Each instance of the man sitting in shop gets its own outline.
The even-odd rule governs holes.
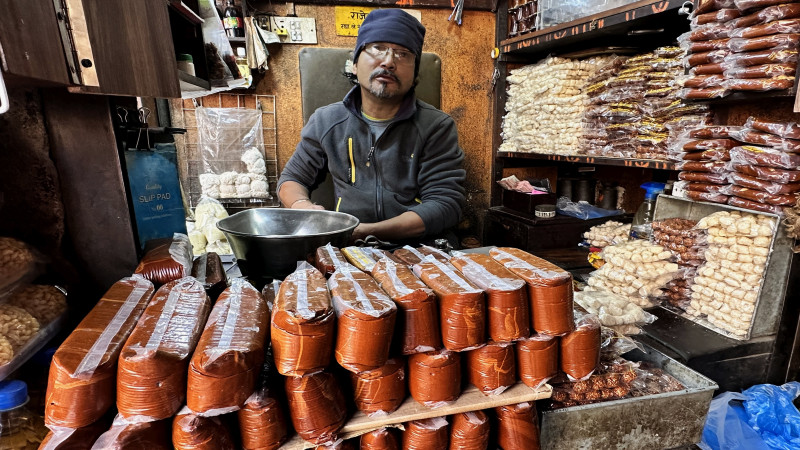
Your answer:
[[[353,233],[353,240],[371,235],[390,242],[430,242],[437,237],[447,237],[454,242],[450,228],[458,223],[465,200],[463,158],[454,121],[449,115],[417,99],[414,92],[417,81],[425,29],[414,17],[399,9],[379,9],[370,13],[360,27],[353,58],[353,69],[358,82],[342,101],[317,109],[302,130],[301,140],[278,180],[278,195],[284,207],[296,209],[325,209],[310,200],[309,195],[330,173],[333,179],[336,210],[356,216],[361,222]]]

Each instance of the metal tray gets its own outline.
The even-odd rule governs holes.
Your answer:
[[[721,204],[694,201],[687,199],[663,195],[659,195],[654,212],[654,221],[675,217],[696,220],[719,211],[739,211],[751,214],[756,214],[774,218],[776,222],[775,231],[770,246],[761,287],[755,305],[755,309],[748,334],[742,338],[716,327],[704,320],[685,314],[681,316],[732,339],[743,340],[777,334],[788,283],[793,254],[792,249],[792,240],[787,236],[785,228],[780,221],[780,217],[773,214],[758,212]]]
[[[542,414],[541,429],[541,448],[545,450],[568,449],[620,449],[633,450],[674,448],[699,442],[712,397],[718,385],[711,380],[650,347],[644,346],[644,351],[636,350],[623,356],[632,361],[647,361],[657,365],[679,380],[687,389],[678,391],[547,411]]]

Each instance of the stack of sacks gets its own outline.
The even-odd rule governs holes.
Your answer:
[[[216,226],[218,221],[228,217],[228,213],[218,200],[208,197],[202,197],[196,206],[194,214],[195,220],[193,227],[188,234],[191,242],[194,256],[198,256],[206,252],[213,252],[219,254],[231,254],[232,251],[223,232]]]
[[[793,123],[770,123],[750,117],[742,129],[733,134],[737,140],[748,144],[731,150],[731,164],[733,171],[730,176],[732,195],[728,204],[748,209],[782,215],[784,208],[794,206],[800,192],[800,152],[800,126]]]
[[[678,176],[686,196],[693,200],[720,203],[727,203],[730,193],[728,174],[730,170],[730,150],[740,144],[734,138],[734,133],[740,127],[722,126],[703,126],[684,131],[672,146],[672,159],[680,161],[676,167],[682,170]]]
[[[800,4],[757,0],[702,1],[694,14],[690,31],[678,38],[681,44],[689,53],[685,61],[690,75],[683,80],[684,89],[681,94],[683,98],[705,99],[725,96],[734,91],[764,91],[789,89],[793,86],[796,67],[798,41],[800,37]]]
[[[672,218],[652,223],[654,244],[663,246],[673,252],[676,256],[680,270],[677,277],[667,284],[665,298],[668,304],[685,311],[691,299],[691,287],[697,268],[705,262],[704,255],[706,244],[703,233],[695,228],[696,222],[692,220],[676,218]]]
[[[119,357],[117,381],[117,407],[122,417],[128,421],[149,422],[170,418],[184,405],[186,398],[186,381],[185,374],[188,369],[189,359],[197,344],[211,308],[211,303],[202,285],[191,276],[163,285],[155,294],[124,346]]]
[[[267,326],[269,314],[266,302],[257,290],[243,279],[238,278],[231,281],[231,286],[222,293],[211,312],[189,365],[187,384],[187,406],[193,413],[209,416],[217,415],[238,410],[255,390],[256,381],[263,362],[265,347],[269,331]]]
[[[338,438],[338,434],[347,417],[344,397],[332,374],[324,371],[330,363],[336,324],[333,307],[323,274],[308,263],[303,263],[281,283],[277,293],[271,324],[272,345],[276,370],[286,377],[285,386],[291,420],[294,428],[302,438],[315,444],[334,443]]]
[[[746,339],[749,334],[751,324],[764,275],[772,238],[776,225],[776,219],[765,216],[738,212],[721,211],[705,217],[698,222],[697,227],[708,232],[708,248],[705,253],[706,263],[699,268],[692,287],[692,299],[687,311],[689,315],[700,318],[705,318],[711,324],[729,333],[737,339]]]
[[[503,152],[527,152],[568,155],[577,154],[582,125],[581,121],[588,102],[588,96],[580,91],[587,81],[598,69],[606,64],[612,57],[605,56],[579,60],[550,57],[536,64],[513,70],[507,78],[509,85],[502,134],[503,142],[498,151]]]
[[[114,403],[118,360],[123,345],[130,335],[153,294],[153,284],[140,276],[133,276],[116,282],[69,336],[55,353],[51,364],[46,395],[45,423],[50,429],[87,427],[99,421]]]
[[[671,252],[662,247],[643,240],[635,240],[622,244],[606,247],[601,254],[606,263],[598,270],[591,273],[586,290],[591,291],[607,291],[624,297],[642,307],[654,306],[651,297],[661,297],[661,289],[674,278],[679,268],[676,263],[671,262],[672,256]]]
[[[175,232],[172,238],[155,239],[146,242],[144,249],[145,253],[134,272],[149,280],[157,286],[191,275],[193,256],[191,243],[187,235]]]

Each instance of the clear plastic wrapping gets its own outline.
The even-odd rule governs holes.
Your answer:
[[[94,443],[104,432],[108,430],[111,423],[112,417],[106,417],[85,427],[75,428],[70,428],[54,426],[47,426],[50,430],[44,438],[38,448],[40,450],[56,450],[87,449],[87,443]]]
[[[705,51],[698,53],[691,53],[684,58],[684,64],[686,68],[692,67],[705,64],[714,64],[723,62],[725,57],[730,54],[730,50],[727,48]]]
[[[452,266],[432,258],[413,266],[414,273],[435,292],[439,300],[442,338],[444,347],[453,351],[466,351],[482,345],[486,339],[486,301],[483,291],[466,279]]]
[[[199,179],[203,194],[213,198],[267,198],[266,165],[264,155],[264,144],[262,126],[262,111],[254,109],[234,108],[209,108],[197,107],[196,114],[198,129],[198,145],[202,161],[202,172]]]
[[[724,194],[717,193],[713,193],[697,191],[686,191],[685,193],[687,197],[693,200],[698,201],[703,201],[717,203],[727,203],[729,196]]]
[[[405,358],[391,358],[385,365],[378,368],[357,373],[350,373],[356,407],[367,415],[391,413],[399,407],[406,398]]]
[[[677,96],[683,99],[709,99],[725,97],[730,93],[728,88],[724,87],[698,88],[685,88],[678,91]]]
[[[734,66],[727,68],[724,73],[726,78],[737,78],[741,79],[760,78],[766,78],[786,76],[794,76],[796,72],[796,63],[787,63],[785,64],[767,64],[745,67],[740,67]]]
[[[790,89],[794,85],[795,79],[794,75],[790,77],[784,76],[777,76],[779,77],[767,78],[733,79],[728,79],[725,86],[731,90],[750,91],[765,91]]]
[[[753,38],[777,34],[787,34],[800,33],[800,20],[796,19],[784,19],[743,28],[738,28],[733,30],[730,35],[731,38]]]
[[[289,437],[288,421],[282,406],[274,396],[270,394],[266,386],[262,386],[248,398],[243,407],[237,413],[242,445],[245,450],[275,449],[281,446]]]
[[[705,25],[699,26],[690,31],[687,38],[691,41],[704,41],[722,39],[728,38],[732,29],[729,25],[717,23],[710,23]]]
[[[737,146],[737,142],[732,139],[698,139],[700,140],[678,141],[678,145],[682,144],[681,148],[685,151],[709,150],[714,149],[723,149],[728,150]],[[694,168],[689,170],[695,170]]]
[[[215,302],[218,297],[227,286],[227,276],[221,259],[217,253],[213,252],[203,254],[195,259],[192,267],[191,276],[197,279],[203,286],[210,299]]]
[[[745,127],[776,135],[788,139],[800,139],[800,125],[793,123],[779,123],[763,121],[753,117],[749,117],[745,123]]]
[[[696,151],[676,154],[677,160],[690,161],[730,161],[730,152],[726,148],[721,150],[714,150]]]
[[[556,265],[516,248],[500,247],[490,249],[490,256],[518,276],[527,282],[529,299],[531,303],[532,325],[537,332],[556,336],[565,334],[573,330],[575,326],[572,315],[573,303],[573,297],[572,278],[570,274]]]
[[[776,34],[751,38],[731,38],[729,42],[729,47],[732,52],[739,53],[770,49],[774,51],[785,49],[792,50],[796,49],[800,38],[800,34]]]
[[[800,182],[782,184],[764,180],[748,175],[734,172],[730,174],[730,179],[735,185],[758,190],[771,194],[790,194],[800,192]]]
[[[491,423],[485,412],[479,410],[452,415],[451,419],[450,436],[450,448],[464,450],[486,450],[488,446],[491,428]]]
[[[148,422],[131,422],[119,415],[115,419],[110,429],[96,439],[90,449],[97,450],[119,450],[136,449],[173,450],[172,437],[172,418]]]
[[[718,23],[726,22],[730,20],[738,18],[741,14],[739,10],[735,8],[725,8],[717,10],[695,15],[691,19],[692,26],[696,27],[696,26],[715,22]]]
[[[756,131],[752,129],[744,129],[732,134],[735,139],[742,142],[759,145],[766,146],[784,151],[793,153],[800,152],[800,140],[785,139],[773,134]]]
[[[490,342],[483,347],[466,352],[466,363],[469,382],[486,395],[499,395],[516,382],[515,347],[510,343],[502,343]]]
[[[715,184],[709,183],[691,182],[686,185],[685,190],[689,191],[711,193],[716,194],[731,195],[730,184]]]
[[[0,300],[15,289],[21,284],[31,281],[37,274],[37,255],[34,249],[27,244],[19,240],[9,237],[0,236]]]
[[[719,161],[684,161],[676,164],[676,169],[684,171],[697,172],[704,172],[718,174],[727,173],[729,170],[728,166],[725,162]]]
[[[689,72],[689,75],[705,75],[724,74],[724,68],[723,64],[719,63],[714,63],[712,64],[705,64],[692,67]],[[730,58],[734,55],[729,55],[728,58]]]
[[[347,413],[345,399],[333,375],[326,372],[322,372],[300,377],[285,377],[285,387],[291,419],[295,430],[303,439],[317,445],[336,442],[338,438],[338,434],[347,419]]]
[[[727,69],[731,67],[745,67],[768,64],[775,64],[796,63],[798,54],[797,49],[766,49],[768,50],[746,52],[742,53],[734,53],[728,56],[723,64],[719,65],[720,71],[714,73],[722,73]],[[696,66],[693,70],[697,69]]]
[[[461,395],[461,359],[459,353],[443,350],[421,353],[409,356],[408,363],[408,388],[411,395],[417,402],[429,407],[443,406],[456,400]]]
[[[729,205],[751,210],[770,213],[772,214],[783,215],[784,206],[770,205],[735,196],[732,196],[728,201]]]
[[[741,163],[733,162],[731,166],[734,171],[757,178],[761,180],[784,184],[800,182],[800,170],[787,170],[778,168],[757,166],[746,163]]]
[[[795,204],[797,199],[797,194],[774,194],[763,191],[735,185],[731,187],[733,195],[753,201],[766,204],[780,206],[790,206]]]
[[[145,245],[145,254],[135,270],[136,273],[151,281],[158,286],[190,275],[192,267],[193,258],[192,247],[187,235],[175,232],[172,238],[150,240]]]
[[[698,75],[685,78],[678,80],[682,87],[695,89],[714,88],[721,87],[726,79],[724,75]]]
[[[763,8],[774,5],[785,3],[788,0],[733,0],[737,8],[741,11],[745,11],[749,9],[756,8]]]
[[[732,132],[740,129],[742,127],[724,126],[715,125],[713,126],[706,126],[692,129],[687,132],[688,136],[692,138],[705,139],[730,138]]]
[[[735,19],[730,22],[730,25],[735,28],[742,28],[764,23],[773,22],[779,20],[800,17],[800,4],[796,3],[788,3],[770,6],[756,11],[752,13]]]
[[[45,421],[48,426],[77,428],[84,427],[100,419],[115,401],[116,376],[118,357],[123,346],[152,296],[154,288],[151,282],[138,275],[128,278],[124,278],[114,284],[62,344],[54,355],[50,367],[46,397]]]
[[[524,402],[519,404],[497,407],[495,410],[498,422],[497,437],[497,442],[500,448],[507,450],[523,450],[540,448],[540,442],[538,418],[535,403],[533,402]]]
[[[747,164],[793,170],[800,169],[800,155],[788,153],[766,147],[748,145],[734,148],[730,150],[732,164]]]
[[[400,449],[401,439],[398,435],[400,431],[395,428],[391,427],[386,427],[361,435],[360,440],[360,450],[387,450]]]
[[[244,279],[237,278],[231,281],[231,286],[222,293],[212,310],[189,365],[187,384],[187,405],[193,412],[214,415],[232,411],[241,407],[254,390],[264,357],[264,349],[269,336],[269,311],[265,301],[258,291]]]
[[[683,181],[718,184],[726,184],[728,181],[727,173],[692,172],[683,171],[678,174],[678,179]]]
[[[333,247],[329,242],[327,245],[317,248],[315,255],[315,267],[321,272],[327,276],[330,276],[339,267],[347,263],[346,259],[339,248]]]
[[[595,315],[603,326],[631,325],[642,325],[654,322],[656,317],[644,311],[640,306],[624,297],[603,291],[584,291],[575,293],[575,302],[585,309],[588,312]]]
[[[165,419],[174,415],[186,403],[186,374],[190,357],[198,342],[211,308],[211,303],[202,285],[191,276],[164,284],[154,295],[122,349],[119,357],[117,381],[117,409],[126,420],[149,421]]]
[[[400,348],[400,352],[405,355],[435,350],[442,347],[439,319],[438,303],[433,291],[417,278],[408,266],[394,262],[388,258],[380,259],[372,273],[373,277],[396,304],[398,308],[397,319],[395,327],[395,342]]]
[[[377,256],[373,253],[373,249],[369,247],[361,247],[350,246],[341,249],[341,252],[345,257],[348,262],[360,270],[369,273],[371,273],[377,261],[383,255]]]
[[[557,375],[559,368],[558,360],[559,356],[559,343],[558,338],[551,336],[540,334],[535,334],[529,338],[518,341],[516,345],[517,364],[519,376],[523,383],[534,389],[540,387],[552,378]]]
[[[448,447],[449,436],[447,419],[444,417],[438,417],[434,418],[418,420],[405,423],[405,429],[402,440],[402,448],[405,450],[446,450]]]
[[[530,316],[526,285],[525,281],[513,274],[489,256],[484,254],[456,254],[451,260],[452,264],[464,274],[467,279],[486,292],[487,298],[487,317],[489,338],[496,342],[510,342],[530,335]]]
[[[388,357],[397,314],[397,306],[381,289],[375,280],[365,273],[344,268],[337,269],[328,281],[328,285],[337,317],[337,328],[335,348],[335,357],[339,365],[354,373],[378,368],[386,364]]]
[[[600,323],[596,316],[590,315],[576,316],[576,329],[560,339],[560,363],[561,369],[572,381],[587,379],[596,369],[599,363],[600,349]]]
[[[300,376],[321,371],[329,365],[334,342],[335,328],[335,315],[326,280],[320,272],[305,262],[294,272],[286,277],[279,290],[271,320],[271,339],[276,369],[282,376]]]
[[[205,417],[192,413],[188,408],[184,408],[175,418],[172,425],[172,442],[176,450],[234,450],[236,447],[229,429],[220,417]]]

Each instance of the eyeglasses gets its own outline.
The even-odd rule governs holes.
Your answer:
[[[372,57],[379,60],[385,59],[390,52],[393,56],[394,61],[398,64],[409,65],[415,62],[415,54],[410,51],[389,47],[382,44],[372,43],[365,46],[364,51]]]

